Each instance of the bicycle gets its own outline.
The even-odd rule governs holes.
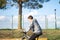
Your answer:
[[[25,34],[22,36],[22,40],[26,40],[25,39],[27,40],[31,37],[27,35],[27,32],[22,32]],[[35,39],[38,40],[38,37]]]
[[[22,40],[26,40],[25,39],[27,40],[31,37],[29,36],[28,36],[26,31],[23,30],[22,33],[23,33]],[[39,37],[37,37],[36,40],[38,40]],[[41,33],[41,35],[42,35],[42,34]]]
[[[26,39],[27,40],[30,38],[27,34],[27,32],[22,32],[24,33],[22,37],[22,40]]]

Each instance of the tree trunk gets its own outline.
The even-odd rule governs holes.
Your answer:
[[[19,2],[18,5],[19,5],[19,9],[18,20],[18,29],[22,29],[22,2]]]

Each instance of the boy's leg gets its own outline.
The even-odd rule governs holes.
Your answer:
[[[28,39],[31,40],[36,40],[34,39],[40,35],[34,34]]]

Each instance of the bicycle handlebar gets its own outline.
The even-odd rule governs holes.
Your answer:
[[[28,32],[23,32],[25,34]]]

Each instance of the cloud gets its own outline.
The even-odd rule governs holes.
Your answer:
[[[55,21],[55,15],[53,14],[51,14],[47,16],[49,22],[51,22]]]
[[[5,18],[5,16],[0,16],[0,20],[4,20]]]
[[[32,15],[33,16],[38,15],[38,11],[34,10],[33,11],[28,14],[28,15]]]
[[[39,14],[37,14],[38,12],[37,11],[34,11],[24,15],[23,17],[24,20],[27,21],[27,18],[29,15],[33,15],[35,18],[43,22],[45,21],[45,16],[38,16]],[[55,15],[54,14],[47,15],[47,17],[49,22],[55,22]],[[60,16],[57,16],[58,21],[60,19]],[[37,16],[36,15],[37,15]]]
[[[45,16],[39,16],[35,17],[38,21],[44,22],[45,20]]]
[[[18,21],[18,16],[13,16],[13,23],[17,23]],[[12,22],[12,19],[10,19],[10,22]]]
[[[27,14],[23,15],[26,17],[29,17],[27,16],[31,15],[33,16],[38,15],[38,11],[34,10],[33,10]]]
[[[52,13],[50,16],[49,14],[46,18],[47,18],[49,22],[54,22],[55,21],[55,17]],[[47,19],[45,19],[45,16],[36,16],[38,17],[34,17],[43,22]]]
[[[24,19],[27,23],[27,19],[29,15],[35,16],[38,15],[38,11],[34,10],[33,10],[27,14],[23,15],[23,21]]]
[[[60,19],[60,16],[58,16],[57,19]]]
[[[12,22],[12,16],[0,16],[0,25],[2,22],[2,26],[5,22],[6,23],[11,24]],[[18,16],[13,16],[13,23],[16,24],[17,23],[18,25]],[[8,24],[6,24],[6,25],[7,25]]]
[[[53,14],[47,16],[49,22],[55,22],[55,15]],[[60,22],[60,16],[56,16],[56,19],[59,25]]]
[[[45,21],[45,16],[40,16],[42,15],[39,16],[38,12],[35,10],[27,14],[23,15],[23,18],[26,22],[27,21],[27,17],[30,15],[34,16],[35,18],[41,21]],[[48,21],[51,22],[55,22],[55,15],[53,14],[49,14],[51,15],[47,15]],[[57,16],[58,21],[60,18],[60,16]]]
[[[57,21],[57,24],[60,25],[60,21]]]
[[[14,16],[13,18],[16,22],[18,20],[18,16]]]

